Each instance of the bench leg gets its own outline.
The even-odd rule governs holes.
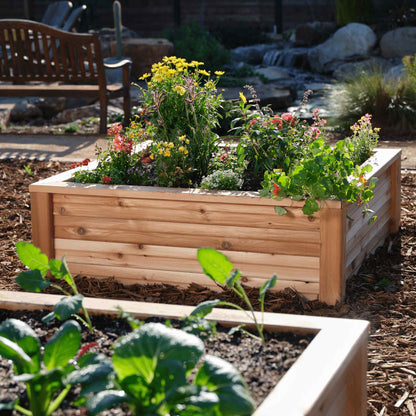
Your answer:
[[[107,130],[107,106],[108,100],[106,96],[107,95],[102,94],[100,97],[100,118],[99,133],[102,134],[106,134]]]
[[[129,126],[131,118],[131,106],[130,91],[127,87],[124,93],[123,109],[124,111],[124,124],[123,122],[124,127],[125,127]]]

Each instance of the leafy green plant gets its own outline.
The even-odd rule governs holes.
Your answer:
[[[64,132],[65,133],[76,133],[79,129],[77,125],[76,124],[72,124],[70,125],[65,127]]]
[[[189,23],[175,29],[171,29],[164,31],[163,36],[167,38],[174,43],[176,55],[189,61],[195,60],[204,62],[207,69],[212,71],[223,68],[224,65],[229,62],[230,58],[229,52],[214,35],[210,34],[207,29],[196,23]]]
[[[244,289],[239,281],[242,275],[237,269],[234,270],[233,265],[224,254],[212,248],[199,248],[197,256],[199,262],[203,269],[204,273],[214,281],[222,285],[226,285],[244,301],[250,311],[249,313],[239,306],[230,302],[214,301],[200,306],[200,309],[209,307],[210,308],[217,305],[226,305],[246,312],[252,319],[258,333],[258,338],[265,344],[263,324],[258,322],[254,309]],[[275,275],[263,284],[259,290],[259,298],[262,315],[264,312],[264,303],[266,292],[276,284],[277,277]],[[253,334],[242,329],[244,332],[253,337],[257,337]]]
[[[26,386],[26,392],[29,404],[29,410],[19,405],[19,399],[9,403],[0,403],[0,410],[7,409],[13,409],[27,416],[49,416],[58,408],[71,389],[71,385],[65,382],[65,377],[76,368],[70,361],[76,356],[81,344],[81,335],[80,328],[77,322],[71,320],[64,323],[54,335],[46,343],[42,349],[40,342],[34,331],[22,321],[14,319],[7,319],[0,324],[0,356],[12,361],[15,375],[13,379],[18,382],[24,382]]]
[[[66,295],[54,306],[53,311],[45,316],[42,320],[45,322],[49,322],[56,318],[60,320],[66,320],[73,316],[87,326],[90,332],[93,332],[93,327],[87,309],[82,305],[83,297],[78,291],[76,284],[68,268],[65,257],[61,260],[55,259],[50,259],[37,247],[30,243],[21,241],[16,244],[16,250],[19,258],[24,265],[30,269],[19,274],[15,280],[23,289],[32,292],[41,292],[49,286],[59,290]],[[46,276],[48,272],[57,279],[65,281],[69,286],[73,293],[68,292],[60,286],[52,283]],[[84,318],[76,314],[81,308],[83,312]]]
[[[28,176],[33,176],[33,172],[30,165],[28,164],[29,165],[25,165],[23,166]]]
[[[203,178],[200,185],[201,189],[222,190],[240,190],[243,184],[243,179],[241,178],[241,174],[230,169],[228,170],[217,170]]]
[[[117,340],[114,345],[111,365],[92,356],[88,358],[89,364],[81,363],[82,368],[70,374],[67,380],[72,384],[82,383],[83,389],[81,394],[85,397],[78,402],[86,406],[91,414],[95,415],[106,409],[126,403],[134,415],[140,416],[163,415],[187,415],[200,414],[216,416],[243,415],[253,413],[254,403],[241,376],[234,367],[220,358],[204,354],[204,345],[201,339],[194,335],[157,323],[147,323],[134,330],[129,334]]]
[[[333,123],[348,127],[364,114],[372,114],[374,124],[390,134],[402,134],[413,132],[416,127],[416,79],[404,76],[398,77],[386,77],[378,67],[368,71],[358,72],[338,85],[329,96],[331,106],[336,114]]]

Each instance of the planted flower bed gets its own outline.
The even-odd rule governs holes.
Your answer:
[[[330,304],[343,299],[346,278],[356,272],[367,255],[382,243],[388,235],[398,230],[400,219],[400,150],[378,149],[370,161],[373,168],[371,175],[378,177],[370,207],[377,212],[378,218],[373,224],[367,224],[368,218],[363,217],[361,207],[342,201],[324,201],[321,209],[311,217],[302,213],[303,202],[287,198],[279,201],[262,197],[256,192],[216,191],[120,185],[82,184],[72,182],[73,170],[30,185],[32,220],[32,241],[50,257],[59,257],[65,254],[72,273],[98,277],[114,277],[123,283],[164,283],[187,285],[192,282],[214,286],[201,271],[196,256],[198,247],[209,246],[223,251],[244,274],[244,281],[247,285],[260,286],[273,274],[279,276],[274,290],[292,287],[309,298],[317,298]],[[280,217],[274,210],[275,206],[285,207],[288,213]]]
[[[277,413],[289,416],[308,415],[332,415],[347,416],[351,415],[364,416],[366,412],[366,382],[368,323],[364,321],[289,315],[267,313],[263,316],[257,312],[257,319],[262,319],[268,331],[290,332],[316,334],[313,340],[273,390],[256,410],[253,415],[257,416],[268,415]],[[91,314],[119,314],[119,306],[124,311],[142,319],[154,316],[153,311],[157,310],[156,316],[166,319],[177,319],[189,314],[194,308],[176,305],[168,305],[93,298],[84,298],[84,305]],[[23,293],[17,298],[15,292],[0,291],[0,308],[18,310],[26,309],[30,310],[51,309],[59,300],[61,296],[30,293]],[[253,324],[242,311],[215,309],[207,318],[217,321],[225,326],[234,326],[240,323]]]

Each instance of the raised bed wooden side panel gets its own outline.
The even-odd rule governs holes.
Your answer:
[[[71,171],[44,180],[30,186],[32,202],[33,241],[51,257],[59,257],[65,254],[72,273],[86,276],[111,277],[128,284],[139,283],[167,283],[186,286],[193,282],[216,288],[214,284],[202,271],[196,257],[196,250],[201,247],[212,247],[224,252],[243,274],[243,282],[252,286],[260,286],[275,273],[279,277],[274,291],[290,287],[311,299],[317,298],[330,304],[342,300],[345,292],[345,277],[358,269],[366,254],[382,243],[388,233],[397,230],[400,219],[400,150],[381,149],[374,157],[375,168],[373,174],[380,177],[372,204],[380,217],[372,226],[366,226],[361,216],[361,207],[350,206],[339,201],[324,201],[321,209],[315,216],[305,216],[300,209],[303,203],[287,199],[280,201],[259,197],[258,193],[185,190],[133,186],[83,185],[70,182]],[[273,210],[277,205],[286,207],[288,213],[282,217]],[[347,215],[356,219],[347,222]]]

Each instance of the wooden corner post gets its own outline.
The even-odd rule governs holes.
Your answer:
[[[338,301],[342,301],[345,295],[345,261],[346,239],[346,211],[345,204],[342,202],[340,208],[322,208],[320,216],[321,222],[320,234],[321,238],[320,269],[319,300],[332,305]]]
[[[31,204],[32,234],[32,243],[36,246],[40,248],[42,252],[48,256],[48,258],[55,258],[54,241],[54,230],[53,215],[52,194],[43,192],[30,192]]]
[[[399,231],[400,223],[401,199],[401,153],[395,162],[390,166],[391,184],[391,211],[390,215],[391,219],[390,232],[395,233]]]

